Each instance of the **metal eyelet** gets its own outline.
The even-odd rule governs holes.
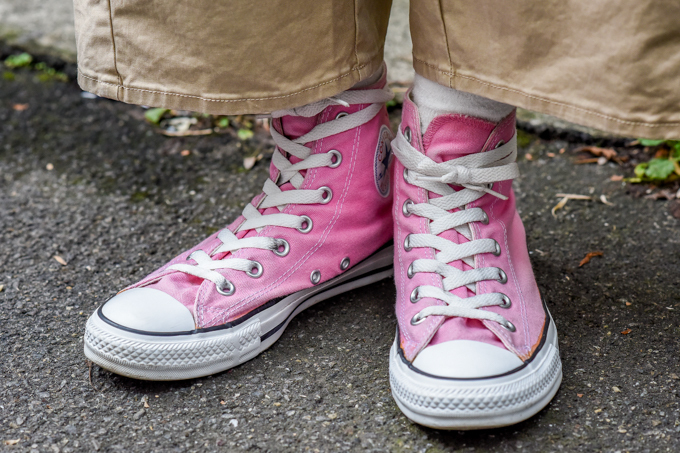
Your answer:
[[[224,296],[229,296],[233,295],[235,291],[235,287],[230,281],[226,280],[225,279],[225,283],[221,286],[218,284],[216,284],[216,289],[218,293]]]
[[[340,269],[344,271],[345,270],[349,268],[350,264],[350,259],[349,257],[345,257],[341,262],[340,265]]]
[[[510,299],[507,295],[503,294],[502,293],[503,304],[499,305],[500,309],[501,308],[507,309],[511,307],[512,303]]]
[[[254,264],[252,269],[246,272],[247,275],[253,278],[258,278],[262,275],[263,271],[263,267],[259,262],[255,261],[251,262]],[[253,272],[253,269],[255,269],[255,272]]]
[[[404,244],[404,250],[407,252],[411,251],[413,249],[410,247],[409,240],[410,234],[409,234],[405,237]]]
[[[404,202],[404,203],[402,207],[402,212],[405,217],[409,217],[412,213],[408,210],[408,207],[414,205],[414,203],[412,200],[408,199]]]
[[[404,131],[404,136],[407,141],[411,144],[412,135],[411,132],[410,127],[407,126]]]
[[[193,259],[192,256],[194,252],[193,252],[186,257],[186,261],[189,261]]]
[[[497,148],[495,149],[499,148],[505,144],[505,141],[501,140],[496,146],[495,148]]]
[[[503,284],[507,283],[508,279],[507,275],[503,270],[499,268],[499,277],[498,281]]]
[[[419,286],[418,288],[417,286],[411,293],[410,298],[411,303],[415,304],[416,303],[421,299],[418,293]]]
[[[505,328],[507,330],[511,332],[515,332],[516,331],[516,327],[511,322],[506,320],[504,323],[501,323],[501,326]]]
[[[419,324],[423,322],[426,318],[424,317],[419,317],[419,314],[417,314],[411,319],[410,323],[414,326]]]
[[[336,168],[341,164],[342,160],[342,154],[337,150],[333,149],[329,151],[328,150],[327,154],[331,154],[331,156],[335,156],[336,160],[329,165],[327,166],[330,168]]]
[[[329,203],[332,199],[333,195],[332,191],[329,187],[325,186],[323,186],[318,189],[324,192],[324,195],[323,200],[320,204],[325,204]]]
[[[311,218],[305,215],[301,215],[302,221],[300,225],[301,226],[296,229],[299,231],[304,234],[308,233],[312,230],[313,224]],[[305,224],[307,225],[303,227],[304,223]]]
[[[412,279],[414,275],[413,268],[413,261],[409,266],[407,270],[407,277],[410,279]]]
[[[409,169],[405,168],[404,167],[403,176],[404,181],[408,183],[408,170]]]
[[[279,238],[275,240],[276,242],[277,248],[273,250],[272,251],[278,256],[282,257],[286,256],[289,252],[290,251],[290,247],[289,243],[285,239]],[[284,248],[281,251],[280,248]]]
[[[487,214],[483,211],[482,212],[484,216],[484,217],[480,222],[485,225],[488,225],[489,223],[489,218]]]
[[[350,114],[346,112],[341,112],[337,114],[335,119],[337,119],[348,116]]]
[[[314,270],[310,275],[310,279],[311,283],[315,285],[319,283],[321,279],[321,274],[319,270]]]
[[[495,248],[494,252],[491,252],[496,256],[500,256],[501,252],[502,252],[501,249],[500,245],[496,240],[495,244]]]

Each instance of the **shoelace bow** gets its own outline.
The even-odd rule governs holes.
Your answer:
[[[405,167],[404,178],[408,183],[437,194],[442,197],[430,199],[425,203],[414,204],[410,199],[403,204],[404,215],[415,215],[429,219],[430,234],[408,234],[403,247],[407,250],[420,247],[437,249],[435,259],[418,259],[412,262],[408,270],[409,278],[418,273],[436,273],[443,277],[443,288],[423,285],[415,288],[410,297],[412,302],[428,297],[444,301],[446,305],[426,307],[414,316],[410,323],[417,324],[429,316],[463,317],[497,322],[509,330],[514,330],[514,326],[501,315],[480,308],[488,306],[510,307],[510,300],[501,293],[478,294],[464,298],[451,294],[451,290],[464,286],[476,293],[476,283],[487,280],[507,281],[507,276],[502,269],[493,267],[474,268],[474,256],[483,253],[500,253],[500,245],[493,239],[472,239],[469,224],[473,222],[489,223],[487,214],[479,207],[465,209],[465,206],[488,193],[505,200],[506,196],[490,189],[492,183],[516,178],[520,174],[515,162],[517,153],[516,135],[507,143],[486,152],[472,154],[441,163],[436,163],[413,147],[400,130],[393,144],[394,153]],[[469,241],[458,245],[438,235],[453,228]],[[463,261],[474,269],[463,271],[449,264],[458,261]],[[449,184],[464,187],[456,192]],[[455,212],[449,212],[457,208],[461,208]]]
[[[305,215],[298,216],[281,212],[290,204],[324,204],[331,201],[332,193],[327,186],[315,190],[301,189],[304,179],[300,171],[323,167],[335,168],[340,165],[343,156],[337,149],[321,154],[311,154],[311,150],[305,144],[347,131],[369,122],[381,109],[384,103],[393,98],[393,93],[387,89],[346,91],[333,97],[293,109],[276,111],[270,115],[274,118],[290,116],[313,117],[331,105],[342,105],[346,107],[359,104],[371,104],[367,107],[352,114],[339,114],[336,119],[317,125],[305,135],[292,140],[271,128],[270,132],[276,145],[271,162],[280,171],[276,182],[268,178],[263,189],[265,195],[257,206],[248,203],[241,214],[246,219],[233,233],[227,228],[220,231],[217,237],[221,244],[210,253],[202,250],[194,251],[186,260],[193,260],[196,264],[185,263],[173,265],[167,268],[212,281],[222,295],[232,295],[235,290],[234,285],[216,270],[227,269],[242,271],[255,278],[261,276],[263,271],[261,263],[248,259],[234,257],[233,252],[247,248],[269,250],[280,256],[287,256],[290,245],[285,239],[270,237],[250,237],[238,239],[235,233],[251,230],[259,231],[268,226],[275,226],[296,229],[302,233],[307,233],[312,230],[313,220]],[[279,212],[263,214],[259,210],[276,207]],[[212,256],[231,251],[224,259],[215,260]],[[289,182],[295,188],[283,191],[280,187]],[[285,154],[297,157],[299,161],[293,164]]]

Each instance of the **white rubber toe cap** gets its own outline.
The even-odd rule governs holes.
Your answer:
[[[102,306],[102,314],[111,321],[123,327],[148,332],[165,333],[195,330],[195,324],[192,312],[181,303],[169,295],[159,290],[148,288],[134,288],[116,295]]]
[[[469,340],[454,340],[426,347],[420,352],[412,363],[414,367],[423,372],[435,376],[449,378],[483,378],[503,374],[519,367],[523,364],[522,360],[510,351],[486,343]]]

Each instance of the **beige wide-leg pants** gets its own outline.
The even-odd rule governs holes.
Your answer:
[[[156,1],[134,0],[75,0],[80,86],[89,92],[130,103],[222,114],[262,113],[306,104],[341,92],[376,71],[381,63],[391,0],[194,0]],[[680,2],[655,0],[411,0],[410,15],[415,71],[441,84],[614,133],[648,138],[680,138]]]

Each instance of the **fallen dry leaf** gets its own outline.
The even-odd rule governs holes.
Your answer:
[[[191,154],[191,150],[185,149],[180,152],[180,155],[185,157],[190,155]]]
[[[592,200],[591,196],[586,195],[574,194],[559,193],[555,195],[557,196],[555,197],[564,197],[569,199],[580,200]]]
[[[569,199],[570,198],[565,197],[561,199],[551,210],[552,215],[556,218],[556,211],[563,208],[567,203]]]
[[[256,162],[256,157],[252,156],[250,157],[245,157],[243,160],[243,167],[247,170],[249,170],[254,167],[254,166]]]
[[[624,178],[624,176],[622,175],[614,175],[609,179],[612,181],[622,181]]]
[[[626,335],[630,333],[631,331],[632,333],[632,329],[628,328],[620,332],[621,334]]]
[[[29,108],[29,104],[15,104],[11,107],[16,111],[24,111],[28,109]]]
[[[586,146],[577,149],[576,152],[587,152],[595,156],[600,157],[604,157],[607,159],[612,159],[618,155],[616,151],[612,149],[596,147],[594,146]]]
[[[147,401],[145,399],[143,407],[145,408],[149,408],[150,407]]]
[[[8,439],[10,440],[5,440],[4,443],[6,445],[15,445],[20,442],[20,439]]]
[[[627,306],[631,306],[633,304],[630,302],[625,302],[626,307]]]
[[[564,154],[566,150],[566,148],[561,148],[559,151],[560,154]]]
[[[664,148],[659,148],[655,153],[654,158],[664,159],[668,158],[669,154],[669,150]]]
[[[614,206],[614,204],[608,201],[605,195],[603,193],[600,197],[600,200],[603,204],[611,206]]]
[[[613,388],[612,386],[612,390],[616,393],[621,393],[621,391],[618,387],[614,386]]]
[[[647,195],[644,198],[656,200],[661,199],[672,200],[676,198],[677,194],[675,191],[672,191],[668,189],[663,189],[663,190]]]
[[[583,394],[577,394],[577,397],[581,398],[582,396],[583,398]]]
[[[555,153],[549,152],[547,154],[548,157],[554,158],[556,155]]]
[[[61,257],[57,255],[55,255],[54,258],[58,263],[64,266],[68,265],[67,264],[67,262]]]
[[[677,374],[673,373],[670,375],[671,379],[677,380],[680,379],[680,378]]]
[[[209,135],[213,133],[213,129],[203,129],[201,130],[189,130],[181,132],[177,131],[160,130],[160,133],[167,136],[175,137],[192,136],[196,136]]]
[[[529,161],[532,161],[533,160],[533,156],[529,153],[526,153],[525,155],[525,159]]]
[[[574,162],[576,165],[580,164],[599,163],[600,159],[601,158],[586,158],[584,159],[580,159]]]
[[[4,289],[4,285],[0,284],[0,291],[1,293]]]
[[[261,153],[256,156],[249,156],[244,158],[243,161],[243,165],[246,170],[249,170],[254,167],[255,163],[259,161],[263,158],[263,153],[262,155]]]
[[[221,405],[225,405],[227,403],[225,401],[221,400],[220,403]]]
[[[594,413],[595,412],[596,413],[601,413],[603,410],[601,408],[595,409]]]
[[[555,195],[562,198],[551,210],[552,215],[557,218],[556,211],[564,207],[570,199],[583,200],[591,200],[593,199],[589,196],[573,194],[564,194],[560,193]]]
[[[603,256],[603,252],[601,251],[594,251],[596,252],[591,252],[587,253],[585,257],[580,261],[579,267],[581,267],[589,262],[593,257],[602,256]]]

